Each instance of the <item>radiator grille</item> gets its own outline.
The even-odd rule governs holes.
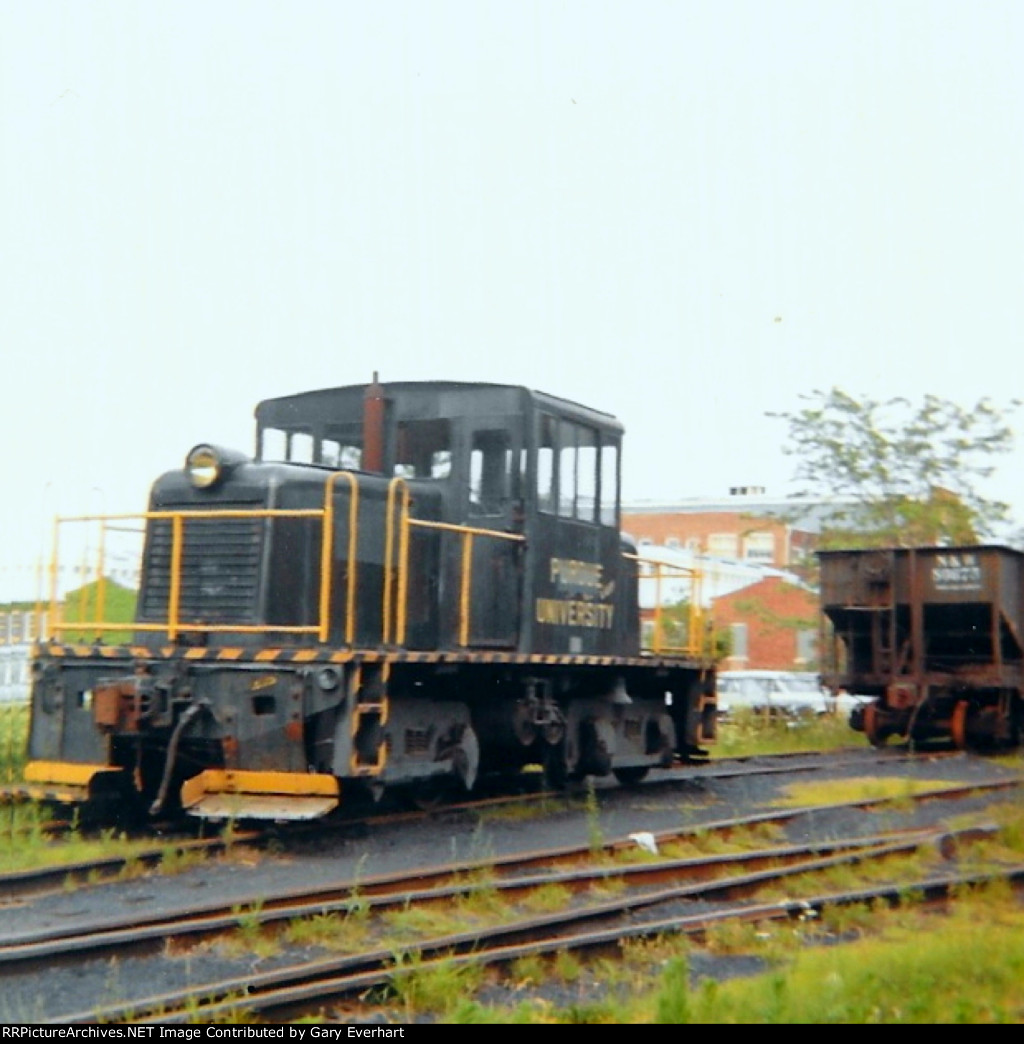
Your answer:
[[[405,733],[405,753],[411,756],[424,755],[429,754],[430,750],[430,746],[431,734],[429,729],[406,728]]]
[[[178,618],[180,623],[227,624],[256,624],[260,564],[265,518],[222,518],[184,519],[181,564],[180,600]],[[172,522],[159,518],[150,524],[140,616],[143,622],[167,620],[169,606],[172,541]]]

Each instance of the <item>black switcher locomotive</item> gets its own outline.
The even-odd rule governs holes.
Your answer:
[[[96,808],[109,805],[154,816],[180,812],[221,819],[308,819],[327,814],[357,792],[378,795],[395,786],[424,796],[447,784],[468,792],[483,777],[540,765],[555,783],[592,774],[636,782],[653,768],[704,755],[715,730],[714,665],[701,627],[693,627],[685,648],[642,649],[638,589],[647,569],[619,529],[622,425],[610,415],[526,387],[458,382],[379,383],[373,382],[274,398],[258,404],[255,458],[203,443],[189,452],[184,468],[159,477],[137,525],[144,533],[133,620],[60,620],[57,599],[51,611],[50,638],[35,649],[27,783],[38,797]]]

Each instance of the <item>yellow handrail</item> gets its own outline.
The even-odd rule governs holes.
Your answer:
[[[205,633],[265,633],[269,632],[322,634],[324,621],[311,625],[275,625],[215,624],[184,622],[180,619],[181,603],[181,570],[185,522],[192,519],[211,518],[256,518],[301,517],[326,519],[327,512],[322,509],[193,509],[156,511],[110,515],[86,515],[57,517],[54,522],[52,551],[50,561],[50,604],[47,637],[58,636],[69,630],[90,630],[98,633],[112,631],[166,632],[172,642],[183,630]],[[58,598],[59,529],[64,523],[100,522],[105,528],[107,523],[119,520],[143,521],[170,520],[172,533],[167,619],[161,623],[146,623],[134,621],[68,621],[62,618]],[[97,614],[106,601],[102,585],[98,593]],[[105,546],[101,537],[99,569],[103,568]],[[350,597],[354,598],[354,577],[350,568]],[[97,581],[101,586],[105,580],[101,573]]]
[[[252,508],[167,510],[104,516],[88,515],[60,517],[55,520],[50,571],[50,636],[87,628],[97,633],[128,630],[143,633],[165,632],[172,642],[183,632],[249,634],[271,633],[315,635],[322,644],[330,639],[334,549],[334,498],[336,482],[343,476],[350,486],[345,642],[351,646],[355,638],[358,571],[358,481],[350,471],[332,473],[326,484],[321,508],[299,509]],[[214,624],[182,620],[182,575],[186,524],[193,519],[239,519],[302,518],[320,519],[323,527],[320,560],[321,572],[317,623],[309,625],[261,624]],[[99,545],[101,585],[107,524],[116,520],[149,521],[164,520],[171,523],[168,603],[166,621],[156,623],[94,620],[66,621],[60,617],[58,595],[59,528],[66,523],[99,521],[104,526]],[[411,498],[406,481],[398,476],[388,486],[382,605],[382,639],[386,644],[393,639],[403,645],[407,634],[410,537],[412,526],[459,534],[462,538],[457,642],[464,647],[469,645],[471,611],[473,544],[476,537],[523,542],[524,535],[411,517]],[[97,617],[105,607],[105,591],[101,586],[97,596]]]
[[[170,581],[168,615],[168,638],[173,641],[177,637],[180,606],[181,566],[184,525],[181,515],[175,515],[172,519],[172,546],[170,568]]]
[[[391,615],[394,545],[395,501],[398,491],[401,490],[402,500],[402,513],[399,518],[407,516],[409,505],[409,493],[406,481],[402,476],[395,476],[389,483],[386,507],[384,568],[384,584],[382,596],[382,641],[386,646],[391,640]],[[399,578],[399,584],[403,583]]]
[[[321,586],[319,612],[320,619],[318,637],[321,644],[328,641],[330,630],[330,609],[332,590],[334,519],[333,501],[334,485],[338,478],[345,477],[350,486],[349,521],[346,602],[346,643],[351,645],[354,637],[355,613],[358,487],[355,477],[349,470],[332,474],[325,485],[321,555]]]
[[[461,534],[462,538],[458,631],[460,647],[469,646],[469,629],[472,573],[472,541],[476,536],[522,542],[526,540],[523,535],[457,524],[410,518],[406,512],[403,528],[417,527]],[[403,603],[402,628],[398,641],[402,643],[405,637],[404,626],[405,620]]]
[[[653,613],[653,631],[650,649],[654,652],[682,652],[692,656],[713,652],[714,642],[713,630],[705,631],[706,614],[702,607],[702,591],[703,572],[698,569],[647,558],[634,554],[625,554],[623,557],[649,567],[652,572],[655,585],[655,593]],[[687,639],[685,645],[672,645],[664,640],[664,627],[662,597],[662,579],[690,579],[690,593],[687,618]]]

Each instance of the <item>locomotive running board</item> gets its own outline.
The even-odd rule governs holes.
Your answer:
[[[321,817],[336,808],[340,799],[339,782],[334,776],[323,774],[226,770],[207,770],[185,782],[181,789],[181,805],[189,815],[212,819],[306,820]]]

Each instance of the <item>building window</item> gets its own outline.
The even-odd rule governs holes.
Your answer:
[[[734,623],[730,625],[731,635],[731,658],[746,660],[749,657],[748,646],[748,625],[745,623]]]
[[[803,664],[814,661],[817,655],[817,643],[818,635],[815,629],[806,629],[797,632],[796,639],[796,662]]]
[[[711,557],[735,559],[738,557],[738,536],[734,533],[713,533],[708,536],[708,553]]]
[[[775,537],[773,533],[767,532],[755,532],[747,535],[744,539],[744,558],[749,561],[762,564],[772,564],[775,560]]]

